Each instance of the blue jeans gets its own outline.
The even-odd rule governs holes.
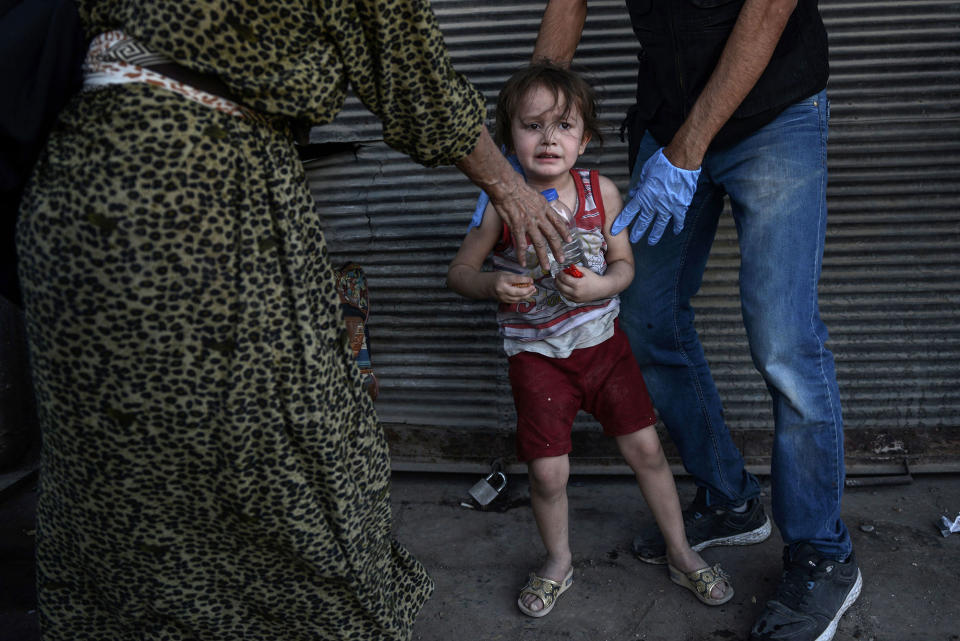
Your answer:
[[[845,474],[841,409],[832,353],[825,347],[827,331],[819,316],[817,287],[821,269],[826,223],[826,157],[828,105],[825,91],[788,107],[779,117],[739,143],[707,154],[683,231],[675,236],[670,225],[658,245],[650,247],[644,239],[633,246],[637,275],[622,296],[621,324],[628,336],[654,402],[682,458],[685,468],[706,491],[709,504],[735,504],[759,494],[758,481],[749,473],[724,421],[721,402],[696,331],[691,299],[699,289],[723,205],[723,196],[728,194],[739,240],[741,308],[753,362],[765,381],[772,398],[775,433],[771,463],[773,516],[787,545],[810,541],[823,555],[842,560],[851,550],[849,534],[839,515]],[[636,183],[643,163],[659,146],[648,133],[643,139],[631,182]]]

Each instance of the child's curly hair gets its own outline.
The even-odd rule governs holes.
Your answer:
[[[507,81],[499,94],[495,115],[495,139],[498,144],[503,145],[511,152],[514,148],[511,131],[511,122],[520,102],[531,89],[543,87],[553,91],[558,101],[563,97],[566,106],[565,117],[573,105],[579,109],[583,123],[584,135],[589,135],[591,140],[602,143],[598,119],[598,98],[595,90],[584,78],[575,72],[548,62],[539,62],[530,65],[514,73]]]

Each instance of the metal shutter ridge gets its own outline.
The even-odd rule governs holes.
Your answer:
[[[846,428],[848,470],[866,472],[900,471],[906,460],[912,470],[960,470],[960,284],[960,125],[960,6],[952,2],[820,2],[831,42],[831,104],[829,222],[820,301],[837,364]],[[312,130],[307,169],[334,264],[355,260],[367,271],[371,294],[371,354],[382,391],[376,407],[389,436],[396,469],[480,471],[496,456],[513,460],[512,436],[515,419],[505,360],[496,331],[494,302],[467,301],[445,288],[446,268],[464,234],[478,191],[454,168],[425,169],[384,145],[379,124],[353,96],[335,122]],[[769,397],[760,375],[752,367],[740,316],[737,276],[739,254],[731,216],[723,216],[696,306],[698,328],[725,405],[725,416],[752,470],[768,470],[772,421]],[[483,5],[453,0],[433,2],[455,67],[485,92],[491,118],[497,91],[508,75],[530,58],[544,3],[517,4],[496,0]],[[623,2],[592,2],[576,62],[600,91],[605,143],[601,149],[592,142],[581,164],[597,168],[627,190],[626,147],[618,138],[620,122],[635,93],[636,45]],[[627,469],[592,418],[581,413],[574,425],[574,464],[580,471],[619,472]],[[665,438],[671,462],[679,462]]]

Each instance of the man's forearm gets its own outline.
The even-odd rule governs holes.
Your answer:
[[[798,0],[746,0],[716,67],[686,120],[664,151],[664,155],[677,167],[692,169],[700,167],[708,146],[722,126],[726,123],[759,79],[769,62],[789,18],[796,6]]]
[[[569,67],[580,39],[587,12],[587,0],[548,0],[539,31],[532,58],[534,62],[547,60],[564,67]]]

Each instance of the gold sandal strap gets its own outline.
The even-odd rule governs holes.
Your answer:
[[[561,588],[561,583],[544,577],[540,577],[533,573],[531,573],[526,584],[522,589],[520,594],[521,598],[526,594],[530,594],[540,599],[543,603],[544,608],[549,607],[558,596]]]
[[[721,568],[719,564],[715,564],[714,566],[698,570],[687,575],[693,582],[698,592],[705,597],[711,597],[712,589],[725,581],[729,586],[729,575]]]

